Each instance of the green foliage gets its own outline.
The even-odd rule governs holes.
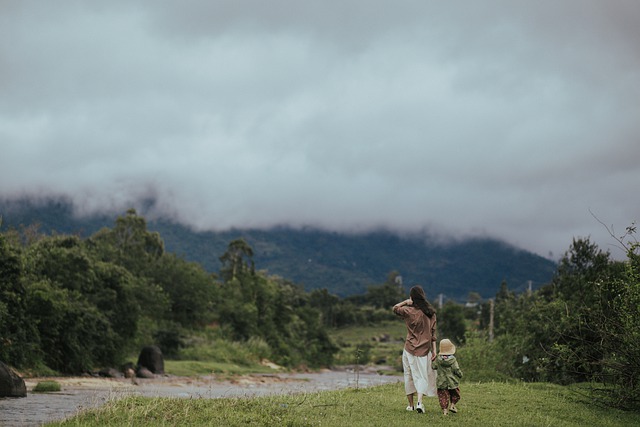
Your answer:
[[[7,362],[17,367],[24,367],[32,365],[38,362],[35,351],[38,347],[38,338],[34,327],[29,321],[27,310],[28,305],[27,298],[27,292],[23,282],[23,271],[20,251],[8,242],[4,235],[0,234],[0,360]]]
[[[330,340],[323,325],[320,312],[309,304],[309,296],[299,287],[290,282],[276,276],[269,277],[255,270],[252,258],[253,250],[241,239],[236,239],[229,244],[228,251],[220,257],[224,264],[221,274],[225,281],[220,288],[219,321],[222,326],[228,326],[235,340],[245,341],[252,337],[258,337],[264,339],[271,349],[271,356],[277,363],[288,366],[307,364],[311,366],[322,366],[329,365],[337,349]]]
[[[602,338],[602,347],[605,357],[602,358],[602,381],[611,386],[605,396],[606,400],[618,406],[629,408],[640,409],[640,247],[635,239],[632,244],[627,246],[628,261],[624,264],[624,273],[619,277],[613,280],[599,283],[598,289],[605,304],[605,310],[608,315],[595,321],[595,327]]]
[[[386,281],[381,285],[373,285],[368,287],[364,299],[367,304],[377,308],[387,309],[405,298],[405,292],[402,283],[402,279],[397,271],[393,271],[388,276]]]
[[[611,261],[609,255],[587,240],[577,239],[565,254],[551,283],[534,293],[517,296],[508,290],[504,282],[495,299],[495,326],[496,340],[511,359],[511,366],[503,371],[514,377],[530,381],[552,381],[564,384],[592,382],[606,385],[591,395],[605,403],[627,408],[640,408],[640,277],[636,242],[628,245],[628,258],[626,262]]]
[[[338,328],[353,325],[360,325],[375,324],[395,319],[395,315],[391,311],[391,307],[398,302],[407,299],[398,272],[392,271],[387,277],[386,282],[380,285],[372,285],[367,288],[367,292],[362,295],[356,295],[343,299],[331,293],[326,289],[317,289],[312,291],[310,295],[311,306],[319,310],[324,325],[333,328]]]
[[[207,331],[187,338],[188,344],[179,351],[177,359],[187,361],[215,361],[221,363],[226,363],[244,366],[253,366],[258,365],[261,359],[268,359],[271,353],[270,347],[263,339],[255,337],[243,342],[237,341],[230,341],[226,339],[221,335]]]
[[[314,308],[320,311],[322,322],[325,326],[332,328],[340,326],[351,322],[341,322],[342,317],[340,311],[340,299],[337,295],[331,294],[325,287],[324,289],[317,289],[310,292],[310,305]]]
[[[48,366],[63,372],[78,372],[87,371],[101,364],[119,363],[130,348],[130,343],[136,335],[140,308],[135,298],[135,289],[140,283],[127,269],[97,259],[77,236],[53,236],[38,241],[24,252],[28,273],[24,279],[29,283],[30,317],[38,328],[45,361]]]
[[[40,339],[40,352],[42,359],[47,366],[60,372],[71,373],[87,372],[100,365],[107,366],[119,362],[115,345],[118,340],[106,316],[90,303],[77,291],[59,288],[47,280],[31,283],[28,294],[29,318],[37,326]]]
[[[221,273],[225,282],[229,282],[235,280],[238,276],[255,275],[255,268],[253,260],[253,250],[249,244],[242,238],[232,240],[229,244],[226,252],[219,258],[222,264]]]
[[[144,275],[153,269],[157,260],[161,258],[164,253],[164,243],[158,232],[150,232],[147,228],[146,220],[137,214],[134,209],[130,209],[125,216],[116,218],[115,225],[112,229],[103,229],[93,235],[91,239],[91,243],[105,261],[112,262],[122,266],[135,275]]]
[[[186,328],[197,328],[202,327],[214,320],[213,306],[218,296],[217,292],[218,288],[215,276],[207,272],[198,264],[186,261],[172,254],[166,254],[159,259],[155,268],[149,273],[148,278],[151,282],[157,284],[170,302],[167,315],[168,319]]]
[[[38,393],[57,392],[61,391],[61,384],[56,381],[51,381],[39,381],[33,389],[33,392]]]
[[[101,366],[116,366],[154,335],[170,342],[164,331],[204,325],[213,318],[210,311],[213,304],[215,281],[199,267],[165,254],[159,234],[147,232],[145,220],[130,210],[125,217],[118,218],[113,230],[103,229],[85,241],[77,236],[56,235],[22,238],[14,232],[9,233],[12,242],[26,245],[19,248],[9,245],[4,233],[0,235],[0,290],[2,294],[0,305],[0,323],[3,333],[0,357],[16,367],[41,369],[42,364],[59,372],[72,373],[87,372]]]
[[[456,352],[456,357],[464,374],[464,382],[476,382],[514,381],[513,368],[513,355],[509,350],[509,341],[505,337],[504,341],[497,340],[492,342],[488,341],[486,334],[478,331],[469,331],[466,336],[464,345],[459,346]]]
[[[214,343],[240,342],[244,351],[233,350],[244,361],[247,351],[253,351],[254,357],[270,358],[286,366],[300,365],[319,366],[329,365],[337,349],[327,334],[319,310],[310,305],[308,294],[291,282],[255,271],[252,248],[241,238],[231,241],[225,254],[221,256],[223,283],[197,264],[164,252],[164,244],[158,233],[148,231],[145,220],[130,209],[125,216],[117,218],[113,229],[103,228],[85,241],[78,236],[56,235],[28,239],[12,233],[10,241],[0,233],[0,293],[0,325],[3,329],[0,356],[14,366],[29,367],[44,365],[59,372],[77,373],[90,371],[100,366],[117,366],[143,344],[158,343],[166,356],[182,357],[189,353],[187,336],[215,321],[229,335]]]
[[[440,339],[447,338],[458,344],[464,344],[465,340],[466,326],[464,307],[462,305],[449,301],[437,312],[437,324],[438,336]]]
[[[394,317],[394,320],[363,326],[356,325],[334,329],[330,331],[330,335],[340,348],[335,357],[335,365],[352,365],[356,363],[356,357],[359,353],[358,363],[373,366],[378,366],[387,373],[392,372],[402,373],[402,351],[406,334],[406,325],[399,319]]]

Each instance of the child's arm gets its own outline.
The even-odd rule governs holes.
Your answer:
[[[460,368],[459,367],[457,360],[454,363],[453,368],[453,372],[457,377],[462,378],[463,376],[463,374]]]

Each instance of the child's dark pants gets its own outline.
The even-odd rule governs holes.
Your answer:
[[[449,401],[453,405],[457,403],[460,399],[460,391],[458,387],[454,389],[438,389],[437,392],[439,403],[442,409],[449,409]]]

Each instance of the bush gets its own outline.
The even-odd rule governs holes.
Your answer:
[[[55,381],[39,381],[33,389],[33,392],[47,393],[48,392],[57,392],[61,391],[61,384]]]
[[[467,333],[464,345],[459,346],[456,352],[456,357],[464,374],[464,381],[471,382],[506,381],[512,378],[513,354],[505,348],[503,341],[497,340],[493,342],[489,342],[485,334],[481,332],[474,331]]]

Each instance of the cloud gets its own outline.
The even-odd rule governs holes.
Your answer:
[[[289,224],[347,231],[384,227],[404,232],[428,229],[437,234],[493,236],[542,255],[563,253],[575,237],[591,237],[606,249],[613,240],[591,214],[621,230],[638,217],[640,203],[633,195],[640,173],[637,163],[640,107],[639,5],[634,1],[494,2],[347,2],[310,4],[287,1],[184,1],[108,2],[110,3],[3,1],[0,22],[0,197],[55,195],[70,197],[81,214],[107,209],[120,212],[142,198],[155,198],[158,212],[200,229]]]

